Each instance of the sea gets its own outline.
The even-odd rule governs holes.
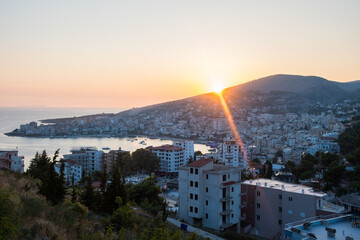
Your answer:
[[[60,148],[60,158],[64,154],[70,153],[70,150],[77,147],[87,146],[96,147],[100,150],[103,148],[120,149],[132,152],[140,148],[144,148],[148,146],[157,146],[165,144],[172,144],[173,140],[165,139],[141,137],[104,138],[92,137],[62,138],[43,138],[21,137],[10,137],[3,134],[9,132],[17,128],[22,124],[34,121],[40,123],[40,120],[55,118],[76,117],[87,115],[103,113],[117,113],[126,110],[119,108],[115,109],[109,108],[104,109],[100,108],[55,108],[39,107],[35,108],[13,107],[11,108],[0,108],[0,150],[12,150],[17,149],[20,156],[24,156],[25,171],[28,167],[31,160],[35,156],[36,152],[46,151],[51,158],[56,150]],[[209,153],[209,147],[203,144],[194,144],[195,151],[199,150],[203,153]],[[140,144],[141,141],[145,141],[146,145]],[[129,141],[130,138],[134,141]],[[108,150],[104,150],[106,153]]]

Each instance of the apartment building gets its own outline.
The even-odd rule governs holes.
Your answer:
[[[203,158],[179,168],[179,216],[181,220],[184,220],[192,224],[199,224],[205,227],[221,231],[230,228],[236,231],[240,231],[240,224],[241,210],[240,206],[241,176],[241,172],[240,168],[218,164],[214,164],[212,159],[207,159]]]
[[[160,172],[164,173],[177,174],[179,171],[179,167],[185,165],[185,149],[183,148],[171,145],[161,145],[163,146],[153,147],[149,147],[148,150],[156,154],[156,155],[160,160]]]
[[[177,141],[172,143],[174,144],[172,145],[185,149],[184,156],[185,160],[185,164],[187,164],[188,163],[190,159],[194,160],[194,142],[192,141]]]
[[[343,208],[339,206],[331,204],[322,199],[327,195],[321,192],[315,192],[312,188],[301,185],[288,183],[267,179],[257,179],[255,180],[248,180],[242,183],[242,190],[245,194],[242,198],[243,207],[242,211],[246,220],[244,223],[248,223],[250,233],[258,236],[270,239],[277,239],[282,237],[285,224],[298,221],[307,218],[322,215],[337,213],[341,212]]]
[[[241,149],[238,143],[234,140],[228,140],[230,141],[226,141],[222,144],[221,151],[221,158],[222,162],[226,165],[245,168],[247,167],[247,163],[244,157]]]
[[[80,164],[73,160],[64,160],[64,170],[65,180],[67,184],[72,185],[72,181],[74,178],[74,183],[75,185],[81,180],[82,176],[82,168]],[[61,164],[62,163],[59,163],[55,165],[55,171],[59,174],[60,174]]]
[[[104,167],[106,164],[106,172],[109,173],[112,171],[113,167],[115,164],[117,159],[123,155],[124,154],[129,154],[130,152],[131,151],[126,151],[122,150],[119,146],[119,149],[117,150],[111,150],[107,153],[104,154]]]
[[[102,171],[103,164],[104,152],[99,150],[98,151],[96,147],[82,147],[78,148],[75,148],[71,150],[71,154],[65,154],[64,156],[64,160],[73,160],[77,163],[81,165],[82,169],[82,170],[86,175],[91,174],[96,171]]]
[[[23,173],[24,171],[24,157],[22,156],[18,156],[18,150],[0,150],[0,168],[4,168],[10,170],[19,172]]]

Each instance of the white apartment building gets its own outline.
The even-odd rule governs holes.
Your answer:
[[[228,140],[230,141],[226,141],[222,144],[221,153],[221,158],[222,162],[226,165],[245,168],[247,167],[247,163],[244,157],[240,147],[235,140]]]
[[[104,167],[106,164],[106,172],[109,173],[112,171],[113,167],[115,164],[118,158],[125,154],[129,154],[131,152],[122,150],[120,146],[118,150],[111,150],[107,153],[104,154]]]
[[[203,158],[180,168],[179,175],[179,218],[184,220],[192,224],[200,224],[205,227],[221,231],[230,228],[236,231],[240,231],[240,224],[241,210],[240,206],[241,178],[241,168],[217,164],[214,164],[212,159],[207,159]]]
[[[242,197],[242,212],[245,218],[245,222],[249,224],[244,232],[253,234],[268,239],[279,239],[284,233],[284,228],[285,224],[320,215],[326,215],[340,212],[345,208],[331,204],[322,199],[327,195],[321,192],[316,192],[311,188],[306,186],[267,179],[257,179],[255,180],[248,180],[242,183],[242,192],[246,193]]]
[[[80,164],[73,160],[64,160],[64,168],[65,182],[70,185],[72,185],[72,180],[74,177],[74,183],[75,185],[81,180],[82,176],[82,168]],[[55,165],[55,170],[59,175],[60,173],[61,163],[59,163]]]
[[[0,168],[4,168],[9,170],[16,171],[22,173],[24,172],[24,157],[22,156],[18,156],[18,150],[0,150]]]
[[[185,156],[185,164],[187,164],[188,163],[190,159],[194,160],[194,142],[192,141],[176,141],[178,142],[173,142],[173,145],[181,148],[185,149],[184,158]]]
[[[64,160],[73,160],[77,163],[81,165],[82,169],[85,173],[86,174],[91,174],[96,171],[102,171],[103,163],[104,152],[99,150],[96,149],[98,148],[92,147],[82,147],[78,148],[75,148],[71,150],[71,154],[68,154],[64,155]]]
[[[183,148],[171,145],[163,145],[161,146],[147,148],[152,152],[156,154],[156,155],[160,160],[160,172],[167,173],[178,173],[179,171],[179,167],[185,165],[185,149]]]

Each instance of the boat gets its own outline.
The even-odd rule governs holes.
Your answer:
[[[146,145],[146,142],[144,140],[142,141],[138,142],[143,145]]]
[[[110,150],[110,148],[109,147],[106,147],[102,148],[102,150]]]

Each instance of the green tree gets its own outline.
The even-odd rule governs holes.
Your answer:
[[[137,149],[136,151],[132,153],[131,158],[135,167],[136,170],[141,171],[146,173],[150,173],[153,172],[159,168],[160,161],[159,160],[156,155],[150,151],[143,149]]]
[[[263,166],[263,168],[260,173],[260,175],[261,177],[271,179],[271,178],[273,174],[273,170],[271,161],[267,160]]]
[[[19,217],[17,215],[15,211],[15,205],[11,200],[11,195],[8,193],[0,189],[0,240],[16,239],[15,238],[15,236],[18,230]]]
[[[80,195],[80,202],[86,206],[91,210],[94,210],[95,208],[95,194],[94,190],[92,186],[92,181],[91,177],[87,176],[84,180],[86,181],[86,184],[83,190]]]
[[[328,171],[325,171],[323,180],[325,181],[327,187],[334,187],[338,186],[344,175],[345,170],[345,166],[343,165],[339,165],[336,161],[332,162],[327,170]]]

